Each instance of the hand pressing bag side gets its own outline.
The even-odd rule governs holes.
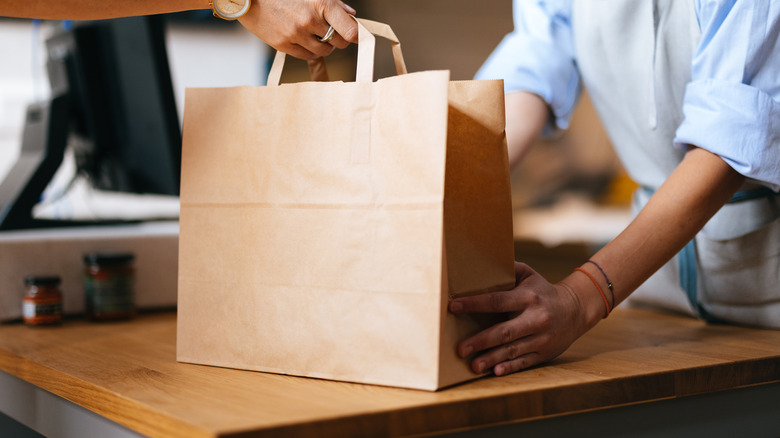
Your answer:
[[[184,362],[356,382],[433,390],[477,377],[455,353],[456,343],[491,322],[448,314],[447,303],[451,297],[513,287],[514,281],[511,205],[504,123],[503,84],[499,81],[450,81],[446,70],[407,74],[398,40],[387,25],[360,19],[356,83],[312,82],[278,85],[285,56],[277,53],[266,87],[187,89],[184,118],[180,232],[177,360]],[[374,33],[391,40],[398,76],[373,82]],[[312,69],[313,74],[325,76],[323,69]]]

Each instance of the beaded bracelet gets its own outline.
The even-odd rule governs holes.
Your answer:
[[[611,294],[612,300],[612,304],[611,306],[613,310],[615,306],[615,297],[612,283],[609,279],[605,272],[600,266],[599,264],[592,260],[588,260],[587,263],[590,263],[597,267],[597,268],[600,272],[604,278]]]
[[[589,278],[590,278],[593,283],[596,287],[600,294],[605,304],[606,309],[606,313],[603,318],[604,319],[608,317],[611,312],[611,309],[608,301],[601,287],[593,276],[585,270],[577,266],[574,271],[579,271],[585,274]]]

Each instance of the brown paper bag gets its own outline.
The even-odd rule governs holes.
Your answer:
[[[476,377],[455,353],[456,343],[481,328],[472,318],[449,315],[446,302],[453,296],[511,287],[514,283],[511,208],[504,121],[503,84],[499,81],[450,81],[446,70],[407,74],[397,39],[388,26],[361,19],[357,82],[312,82],[278,85],[285,55],[277,55],[266,87],[187,89],[184,122],[181,202],[177,356],[179,361],[314,377],[433,390]],[[399,76],[372,82],[374,32],[391,40]]]

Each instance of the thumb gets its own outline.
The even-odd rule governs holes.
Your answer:
[[[538,275],[536,271],[526,264],[521,262],[515,262],[514,266],[515,274],[515,286],[520,284],[527,279],[533,276]]]

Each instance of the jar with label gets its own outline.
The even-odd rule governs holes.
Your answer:
[[[84,255],[85,271],[84,279],[85,295],[85,310],[87,318],[93,320],[118,320],[132,318],[135,314],[134,289],[134,270],[133,265],[134,255],[130,253],[92,253]]]
[[[32,325],[53,325],[62,323],[62,295],[59,289],[60,281],[60,277],[56,276],[29,276],[25,278],[26,292],[23,299],[23,319],[25,324]]]

